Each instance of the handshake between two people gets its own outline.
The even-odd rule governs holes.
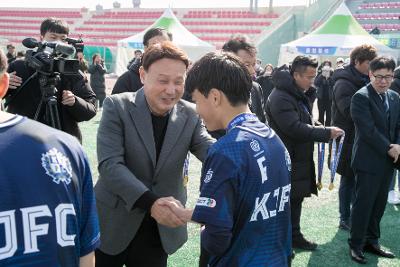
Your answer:
[[[165,197],[157,199],[153,204],[151,208],[151,216],[160,224],[170,227],[178,227],[184,225],[191,220],[192,215],[193,211],[185,208],[180,201],[176,199],[172,197]]]

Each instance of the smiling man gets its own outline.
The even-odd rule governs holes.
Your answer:
[[[208,134],[195,110],[194,105],[181,99],[183,92],[187,69],[189,62],[185,53],[168,41],[151,46],[144,54],[140,74],[144,87],[138,91],[113,95],[104,101],[103,113],[98,132],[97,142],[100,179],[95,187],[102,237],[102,245],[96,253],[96,266],[167,266],[167,254],[172,254],[187,241],[187,231],[183,221],[173,214],[171,210],[162,205],[170,200],[178,205],[186,203],[186,189],[183,174],[183,167],[186,156],[189,151],[201,160],[205,158],[207,151],[213,140]]]
[[[352,260],[365,265],[366,261],[363,251],[367,251],[382,257],[395,258],[394,254],[383,249],[379,244],[380,232],[380,222],[384,212],[390,183],[393,176],[393,163],[398,160],[400,153],[400,99],[397,93],[389,89],[394,74],[395,64],[394,60],[384,57],[377,57],[371,61],[369,75],[371,83],[361,89],[352,97],[350,110],[355,126],[355,135],[351,165],[355,174],[355,189],[356,193],[351,216],[351,229],[349,242],[350,248],[350,255]]]

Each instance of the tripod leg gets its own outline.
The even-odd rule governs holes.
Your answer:
[[[48,109],[46,112],[50,120],[49,121],[50,125],[54,128],[61,130],[61,125],[58,111],[57,100],[53,99],[48,102]]]

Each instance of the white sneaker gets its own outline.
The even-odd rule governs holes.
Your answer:
[[[391,204],[395,205],[400,204],[400,198],[399,193],[393,190],[391,190],[390,192],[389,190],[388,198],[387,202],[390,204]]]

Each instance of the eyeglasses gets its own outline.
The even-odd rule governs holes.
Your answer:
[[[378,82],[380,82],[384,80],[387,82],[389,82],[393,80],[394,76],[392,75],[388,75],[384,76],[380,75],[376,75],[372,74]]]

